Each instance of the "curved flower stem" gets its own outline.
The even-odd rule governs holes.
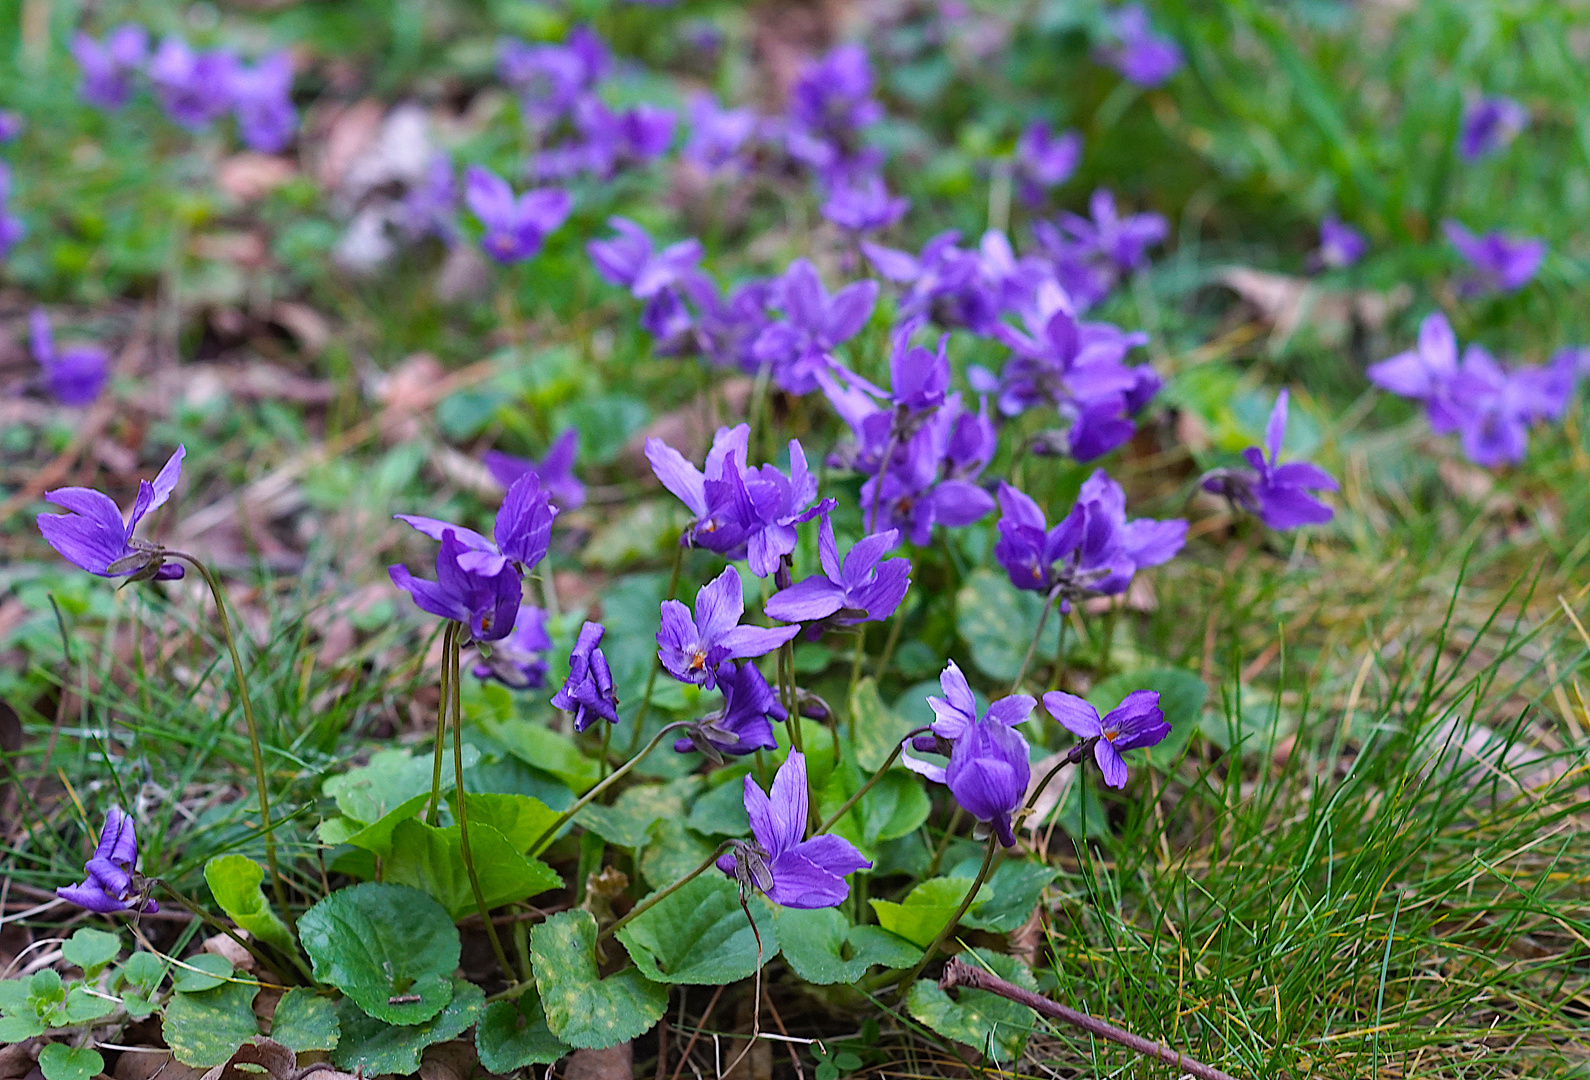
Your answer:
[[[637,712],[630,741],[626,751],[626,756],[633,756],[640,743],[644,721],[649,711],[657,676],[661,666],[660,656],[654,658],[645,687],[642,700]],[[676,599],[678,582],[681,573],[683,553],[685,546],[681,540],[677,545],[666,599]]]
[[[1085,740],[1076,744],[1066,756],[1052,767],[1039,784],[1034,787],[1031,795],[1016,817],[1023,818],[1030,813],[1044,790],[1064,766],[1080,763],[1087,749],[1094,740]]]
[[[886,672],[902,633],[905,614],[905,606],[903,603],[897,610],[891,622],[890,631],[874,672],[874,677],[880,681]]]
[[[456,814],[460,831],[461,854],[470,883],[475,902],[484,924],[494,952],[506,981],[512,984],[516,976],[505,952],[490,914],[475,866],[469,837],[462,749],[462,721],[460,665],[460,636],[455,624],[448,651],[444,656],[443,670],[449,672],[455,774]]]
[[[856,731],[856,719],[851,713],[851,705],[859,679],[864,658],[865,632],[860,625],[856,629],[856,641],[853,651],[850,673],[844,703],[843,703],[848,721],[848,732],[849,742],[853,747]]]
[[[877,523],[881,504],[881,496],[884,476],[887,472],[897,444],[897,440],[894,423],[891,423],[891,430],[880,459],[878,469],[874,476],[874,489],[872,496],[870,509],[864,523],[864,530],[869,533],[875,533],[879,531]]]
[[[943,858],[954,838],[964,815],[964,809],[957,803],[950,819],[946,826],[940,841],[935,848],[925,877],[937,876]]]
[[[694,721],[677,721],[664,726],[643,749],[605,779],[595,785],[552,823],[530,846],[531,857],[539,855],[560,829],[582,809],[608,788],[630,772],[634,767],[658,746],[671,731],[691,726]]]
[[[999,846],[997,836],[990,836],[985,856],[978,873],[954,915],[948,921],[925,951],[922,959],[899,985],[908,988],[915,982],[943,942],[952,932],[970,907],[987,877]]]
[[[245,938],[223,922],[195,905],[169,883],[161,879],[155,879],[167,895],[192,916],[222,933],[246,951],[266,970],[274,970],[278,965],[260,951],[256,944]],[[289,960],[309,985],[316,985],[308,967],[296,952],[282,952],[283,956]]]
[[[443,657],[439,682],[439,694],[437,728],[434,743],[432,789],[425,822],[433,827],[439,826],[439,809],[442,771],[448,711],[451,699],[451,682],[453,671],[449,658],[457,646],[461,624],[450,619],[444,628],[443,647]]]
[[[1063,684],[1066,674],[1066,657],[1065,653],[1066,633],[1068,622],[1066,615],[1062,610],[1059,615],[1057,638],[1057,648],[1055,662],[1051,675],[1050,683],[1055,690],[1063,690]]]
[[[224,592],[218,581],[208,568],[196,558],[183,552],[167,551],[170,556],[188,563],[204,578],[217,608],[221,630],[230,655],[238,688],[239,700],[249,736],[263,832],[266,859],[271,876],[274,897],[288,925],[296,931],[296,919],[287,903],[285,890],[278,863],[262,748],[259,731],[248,690],[245,671],[238,652],[235,638],[227,611]]]
[[[1058,594],[1052,591],[1046,599],[1038,624],[1016,676],[1012,683],[1010,693],[1018,693],[1032,660],[1039,643],[1051,609],[1055,604]]]
[[[789,640],[780,646],[777,664],[777,673],[787,714],[786,723],[793,749],[804,756],[803,738],[794,677],[793,642]],[[809,771],[806,774],[808,828],[815,823],[818,809]],[[837,752],[834,765],[838,764]]]
[[[717,860],[728,847],[729,841],[724,841],[696,868],[666,888],[638,902],[627,914],[610,925],[598,935],[598,942],[604,940],[659,902],[672,894],[713,866]]]
[[[920,727],[905,735],[880,768],[851,796],[831,815],[818,826],[812,835],[818,835],[824,833],[843,817],[869,790],[877,784],[902,753],[906,740],[931,730],[929,727]]]
[[[599,765],[599,778],[605,777],[610,764],[608,758],[612,730],[614,725],[610,724],[603,724],[602,737],[600,743],[598,759]]]

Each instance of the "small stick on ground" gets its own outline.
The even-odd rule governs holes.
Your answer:
[[[1098,1037],[1126,1047],[1140,1054],[1163,1061],[1201,1080],[1236,1080],[1229,1074],[1199,1062],[1167,1046],[1139,1036],[1101,1020],[1061,1005],[968,964],[957,957],[947,963],[938,985],[944,990],[962,987],[990,992],[1027,1006],[1043,1016],[1062,1021]]]

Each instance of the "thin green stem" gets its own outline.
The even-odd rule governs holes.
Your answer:
[[[1051,592],[1046,599],[1037,627],[1030,642],[1018,672],[1012,683],[1010,693],[1018,693],[1037,648],[1051,609],[1054,605],[1057,598],[1057,593]]]
[[[656,680],[661,666],[660,657],[654,657],[645,687],[641,703],[637,710],[630,741],[625,755],[633,757],[642,737],[644,720],[649,712]],[[681,572],[684,547],[683,543],[677,544],[666,600],[676,598],[678,582]]]
[[[444,656],[444,670],[450,671],[451,710],[453,737],[456,805],[460,835],[461,853],[477,908],[506,981],[512,983],[517,978],[505,952],[490,914],[474,863],[469,835],[462,747],[462,725],[460,663],[460,636],[456,628],[452,634],[449,651]]]
[[[845,697],[844,705],[849,723],[849,740],[853,746],[856,730],[856,720],[851,711],[851,705],[859,679],[864,658],[865,632],[859,625],[856,629],[856,642],[853,650],[850,674]]]
[[[451,698],[451,666],[447,660],[456,644],[460,628],[459,622],[449,620],[445,625],[443,641],[443,659],[439,681],[439,694],[437,727],[434,742],[432,787],[426,818],[427,823],[433,827],[440,826],[439,806],[448,709]]]
[[[787,714],[786,723],[793,749],[805,756],[794,676],[793,641],[787,641],[778,649],[777,674]],[[808,822],[809,826],[816,824],[817,804],[811,781],[809,769],[806,775]]]
[[[888,668],[891,659],[902,633],[905,614],[905,607],[903,603],[897,610],[892,620],[889,634],[875,670],[875,678],[881,681]]]
[[[718,846],[699,866],[677,881],[666,888],[638,902],[627,914],[610,925],[598,935],[598,941],[604,940],[649,909],[681,888],[713,866],[728,845],[727,840]]]
[[[1060,611],[1059,616],[1059,623],[1057,637],[1056,657],[1050,682],[1054,689],[1063,690],[1063,684],[1066,673],[1066,656],[1065,652],[1066,632],[1068,621],[1065,611]]]
[[[970,907],[988,874],[999,846],[998,838],[990,835],[985,856],[978,873],[954,915],[948,921],[924,952],[922,959],[899,985],[908,988],[912,985],[935,954],[945,939],[949,936]]]
[[[907,734],[895,748],[880,768],[851,796],[831,815],[820,823],[812,835],[823,834],[838,821],[873,787],[879,782],[902,753],[905,741],[916,735],[931,730],[926,727],[920,727]]]
[[[196,906],[167,882],[159,879],[158,883],[164,891],[192,916],[222,933],[246,951],[265,969],[273,970],[278,966],[252,942],[239,935],[233,928]],[[295,967],[309,985],[316,984],[307,965],[295,952],[283,952],[283,956]]]
[[[692,721],[678,721],[664,726],[643,749],[605,779],[594,786],[551,824],[530,846],[531,856],[539,855],[556,835],[558,831],[582,809],[608,788],[626,775],[642,760],[658,746],[671,731],[691,726]]]
[[[948,847],[956,834],[964,815],[962,807],[957,803],[950,819],[939,842],[935,848],[925,877],[937,876],[941,864]]]
[[[273,894],[289,926],[295,928],[295,918],[287,903],[285,889],[278,863],[262,748],[259,731],[248,690],[246,674],[240,658],[227,610],[224,593],[218,581],[207,567],[194,557],[183,552],[169,551],[168,555],[189,563],[204,578],[217,608],[220,627],[232,661],[241,706],[249,736],[259,804],[267,865],[272,879]]]
[[[599,751],[599,778],[605,777],[609,767],[608,755],[613,725],[605,722],[602,726],[602,736]]]

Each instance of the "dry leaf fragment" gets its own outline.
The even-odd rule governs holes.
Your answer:
[[[569,1058],[564,1074],[566,1080],[631,1080],[633,1068],[633,1042],[626,1041],[612,1047],[597,1050],[587,1049],[576,1050]]]
[[[243,203],[253,202],[293,179],[298,174],[295,166],[288,158],[251,152],[242,152],[223,160],[217,168],[217,182],[223,191]]]

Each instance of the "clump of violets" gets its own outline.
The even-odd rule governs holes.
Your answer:
[[[731,850],[717,860],[718,869],[738,883],[742,897],[754,891],[764,894],[770,901],[783,907],[809,909],[838,906],[850,895],[846,878],[852,872],[872,866],[849,841],[829,833],[805,839],[808,809],[805,755],[793,749],[776,773],[769,792],[764,793],[751,775],[744,777],[744,801],[754,839],[734,841]]]
[[[532,190],[516,195],[506,180],[479,166],[470,166],[465,177],[465,203],[485,229],[480,243],[483,251],[500,264],[508,265],[534,257],[540,251],[547,236],[561,226],[572,208],[572,197],[564,190],[552,188]]]
[[[521,604],[510,633],[485,650],[473,668],[474,677],[484,680],[494,680],[512,689],[539,689],[544,686],[548,667],[545,654],[554,644],[547,630],[547,612],[534,604]]]
[[[1120,5],[1109,15],[1109,24],[1116,41],[1100,51],[1101,58],[1130,81],[1144,87],[1158,86],[1175,74],[1183,63],[1182,51],[1175,40],[1155,32],[1148,13],[1142,4],[1133,2]]]
[[[90,404],[98,398],[109,376],[110,357],[106,351],[94,346],[71,346],[58,350],[55,345],[48,316],[42,308],[35,308],[30,315],[30,338],[32,357],[42,370],[42,384],[53,398],[64,405],[79,406]]]
[[[1352,265],[1360,260],[1368,250],[1368,241],[1361,232],[1333,215],[1328,215],[1321,221],[1319,229],[1319,246],[1310,257],[1309,264],[1312,269],[1341,269]]]
[[[853,43],[837,46],[820,59],[806,65],[792,90],[786,119],[785,144],[788,154],[825,176],[831,177],[848,170],[864,169],[873,157],[861,144],[862,133],[884,116],[882,106],[872,98],[873,76],[865,48]]]
[[[1082,311],[1104,299],[1122,275],[1132,273],[1146,264],[1148,248],[1164,242],[1170,228],[1166,217],[1149,212],[1121,216],[1112,192],[1099,188],[1089,199],[1089,218],[1067,212],[1060,214],[1056,222],[1040,221],[1034,225],[1034,235],[1053,261],[1053,272],[1077,309]]]
[[[1242,452],[1249,465],[1247,469],[1233,468],[1212,470],[1201,479],[1204,490],[1223,496],[1235,506],[1260,518],[1270,528],[1284,531],[1308,524],[1322,524],[1332,520],[1333,510],[1309,493],[1316,490],[1336,491],[1337,482],[1320,467],[1308,462],[1277,463],[1284,440],[1288,416],[1288,391],[1283,389],[1279,394],[1266,425],[1264,449],[1249,447]]]
[[[144,64],[148,55],[149,43],[147,31],[138,24],[124,24],[113,29],[100,41],[81,31],[74,35],[71,50],[81,72],[79,93],[84,100],[102,109],[118,109],[130,98],[132,77]]]
[[[291,100],[293,69],[291,53],[279,51],[263,58],[252,67],[239,63],[231,70],[228,87],[239,136],[249,148],[262,153],[279,153],[288,146],[297,128],[299,115]]]
[[[534,476],[542,489],[547,492],[553,505],[560,510],[574,510],[583,505],[586,497],[585,485],[579,480],[574,470],[579,448],[579,432],[571,426],[559,434],[540,461],[516,457],[497,451],[488,451],[482,459],[494,479],[506,489],[528,474]]]
[[[723,696],[723,706],[691,725],[685,736],[675,741],[674,750],[680,753],[698,751],[717,764],[722,764],[726,756],[743,756],[761,749],[776,750],[778,746],[772,727],[772,721],[784,722],[789,714],[755,663],[725,664],[718,674],[717,685]]]
[[[841,563],[830,517],[824,513],[819,526],[818,554],[822,571],[778,591],[765,602],[764,611],[769,617],[792,623],[805,623],[808,638],[816,638],[826,626],[849,626],[885,620],[897,610],[909,588],[911,565],[907,558],[883,558],[900,542],[897,530],[868,535],[851,547]]]
[[[1518,102],[1503,96],[1491,96],[1472,99],[1464,110],[1458,141],[1458,151],[1465,160],[1472,162],[1503,149],[1528,125],[1529,111]]]
[[[1499,231],[1476,235],[1455,221],[1445,221],[1443,227],[1447,238],[1474,270],[1474,275],[1460,283],[1460,290],[1468,295],[1495,292],[1509,293],[1518,291],[1534,277],[1547,252],[1547,245],[1543,240],[1511,236]]]
[[[681,279],[694,273],[703,253],[701,242],[693,238],[677,242],[657,251],[645,230],[627,218],[613,217],[608,222],[618,235],[610,239],[589,242],[587,250],[598,273],[606,280],[629,290],[632,296],[647,302],[641,317],[641,327],[660,340],[668,340],[688,327],[688,313],[685,327],[675,328],[676,313],[683,311],[678,289]]]
[[[690,99],[688,114],[690,133],[681,151],[683,159],[709,175],[736,174],[746,167],[745,147],[760,127],[760,117],[752,110],[723,108],[711,93],[702,91]]]
[[[152,482],[141,479],[135,503],[125,522],[115,502],[102,492],[84,487],[65,487],[46,492],[43,499],[68,511],[64,514],[39,514],[37,524],[46,541],[67,561],[97,576],[109,578],[127,577],[129,581],[172,580],[183,577],[183,567],[166,561],[163,547],[133,536],[139,521],[168,500],[179,480],[185,448],[179,445]]]
[[[1560,351],[1548,366],[1502,367],[1486,349],[1472,343],[1464,350],[1460,363],[1457,340],[1445,316],[1438,312],[1424,318],[1416,348],[1370,366],[1368,376],[1376,386],[1423,404],[1431,430],[1437,434],[1458,433],[1465,457],[1486,468],[1521,462],[1527,454],[1528,430],[1534,422],[1561,418],[1580,380],[1588,371],[1582,351],[1571,349]]]
[[[1106,785],[1117,788],[1124,786],[1129,772],[1121,752],[1156,745],[1169,735],[1171,728],[1159,706],[1159,692],[1138,689],[1128,694],[1119,705],[1101,718],[1097,710],[1083,698],[1059,690],[1045,693],[1042,699],[1045,710],[1065,728],[1084,742],[1080,748],[1083,752],[1089,743]]]
[[[8,206],[11,190],[11,176],[9,168],[5,162],[0,162],[0,259],[7,257],[12,249],[27,233],[26,225],[19,217],[9,212]]]
[[[1186,540],[1186,520],[1126,519],[1124,490],[1101,470],[1096,470],[1082,486],[1073,509],[1053,528],[1048,528],[1043,512],[1029,496],[1008,484],[1001,484],[998,499],[1002,511],[994,553],[1015,588],[1042,593],[1061,602],[1063,611],[1074,601],[1090,596],[1108,596],[1125,592],[1137,571],[1167,562],[1178,553]]]
[[[1049,190],[1062,184],[1072,176],[1081,158],[1082,138],[1077,132],[1068,130],[1055,135],[1044,121],[1035,121],[1024,129],[1016,144],[1013,165],[1018,194],[1024,204],[1033,207],[1041,206]]]
[[[902,763],[911,770],[949,788],[957,803],[1009,847],[1016,845],[1011,818],[1022,805],[1031,775],[1027,742],[1015,726],[1026,720],[1036,704],[1030,695],[1013,694],[992,702],[980,717],[974,696],[961,669],[951,660],[939,680],[945,696],[927,698],[935,717],[930,734],[915,736],[909,742],[914,749],[941,754],[950,758],[945,767],[902,753]]]
[[[127,910],[142,913],[159,912],[159,904],[148,896],[142,877],[137,872],[138,847],[134,824],[130,816],[115,805],[108,810],[93,856],[85,864],[86,879],[80,884],[56,888],[56,895],[61,899],[95,913],[104,914]]]
[[[799,634],[800,626],[766,628],[739,624],[744,612],[743,586],[737,570],[732,565],[698,591],[694,613],[679,600],[667,600],[661,604],[661,624],[656,639],[663,668],[678,681],[715,689],[727,661],[764,656]]]
[[[232,83],[240,63],[234,53],[224,49],[197,51],[181,38],[169,36],[163,39],[148,62],[146,70],[166,115],[176,123],[191,130],[199,130],[225,114],[233,105]]]
[[[618,702],[609,663],[600,645],[606,629],[601,623],[585,621],[570,656],[568,678],[550,702],[554,707],[572,713],[574,730],[583,732],[599,718],[616,724]]]

